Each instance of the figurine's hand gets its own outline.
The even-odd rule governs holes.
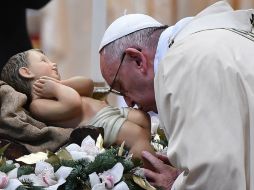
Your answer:
[[[151,165],[156,169],[154,171],[147,169],[143,169],[146,177],[150,184],[154,186],[163,190],[170,190],[174,182],[180,173],[180,170],[176,169],[177,168],[172,167],[167,157],[166,157],[162,155],[155,155],[158,157],[156,157],[148,152],[144,151],[142,153],[142,157],[152,164]]]
[[[51,77],[50,79],[45,77],[41,77],[41,78],[35,81],[33,85],[33,93],[40,98],[55,98],[56,96],[56,89],[58,85],[62,85],[56,80],[51,80]]]

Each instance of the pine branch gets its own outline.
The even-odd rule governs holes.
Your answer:
[[[34,167],[27,165],[25,165],[18,168],[17,176],[19,177],[23,175],[28,175],[34,172]]]
[[[13,164],[4,164],[0,166],[0,171],[6,173],[7,173],[17,167]]]

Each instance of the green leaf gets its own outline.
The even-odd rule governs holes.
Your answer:
[[[3,156],[4,154],[4,153],[9,146],[11,144],[9,143],[0,148],[0,156]]]
[[[0,169],[1,172],[7,173],[17,167],[13,164],[5,164],[1,166]]]
[[[34,173],[34,167],[33,167],[29,165],[24,165],[26,166],[22,166],[18,168],[17,176],[19,177],[23,175],[28,175]]]
[[[72,160],[72,156],[71,155],[65,148],[61,148],[56,154],[60,160]]]
[[[52,165],[56,165],[60,164],[60,159],[59,158],[55,153],[48,151],[48,159],[44,160],[47,162],[51,164]]]

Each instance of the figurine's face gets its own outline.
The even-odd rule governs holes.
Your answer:
[[[29,70],[33,73],[34,77],[35,80],[41,77],[42,76],[46,76],[54,78],[58,80],[60,80],[60,76],[58,72],[57,65],[56,63],[50,61],[47,56],[42,53],[42,52],[35,50],[29,50],[28,55],[29,67],[28,65]]]

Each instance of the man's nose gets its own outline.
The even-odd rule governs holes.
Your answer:
[[[127,96],[125,96],[124,99],[126,103],[128,106],[129,107],[134,107],[135,105],[135,103],[131,100],[132,99]]]

